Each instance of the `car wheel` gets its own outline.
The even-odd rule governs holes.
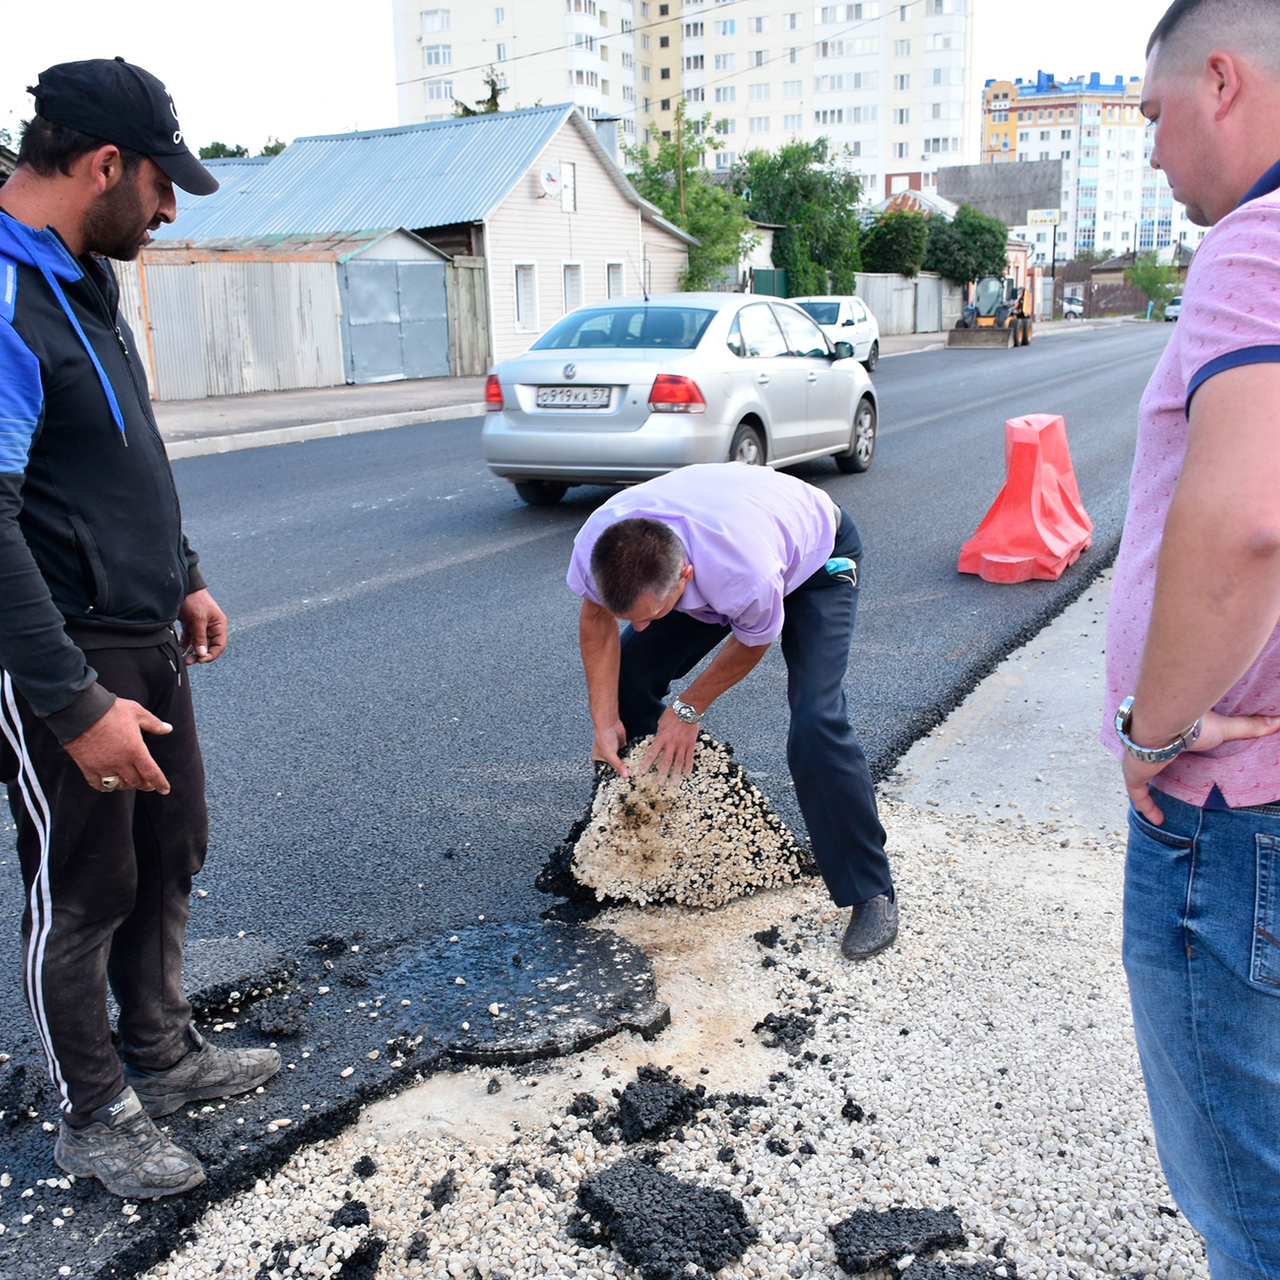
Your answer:
[[[514,487],[524,502],[536,506],[547,506],[554,505],[562,499],[568,487],[566,484],[540,480],[516,482]]]
[[[1031,344],[1033,328],[1033,321],[1031,317],[1028,317],[1023,320],[1023,325],[1022,346],[1028,346]]]
[[[867,359],[862,362],[865,368],[868,373],[873,373],[878,365],[879,355],[879,346],[878,341],[875,341],[870,348]]]
[[[743,462],[749,465],[765,465],[765,450],[763,440],[758,429],[750,424],[741,423],[735,432],[729,451],[729,460]]]
[[[877,418],[876,408],[870,397],[864,396],[859,402],[854,415],[850,447],[845,453],[835,455],[835,463],[842,473],[863,473],[870,467],[876,446]]]

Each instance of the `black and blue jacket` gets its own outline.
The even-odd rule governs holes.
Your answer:
[[[85,651],[160,643],[188,593],[205,586],[183,533],[178,497],[132,335],[118,313],[118,286],[107,261],[90,255],[74,258],[54,229],[36,230],[0,212],[0,667],[64,743],[85,730],[108,710],[115,696],[99,685]]]

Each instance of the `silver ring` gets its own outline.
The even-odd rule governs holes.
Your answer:
[[[105,791],[113,791],[121,785],[121,778],[117,775],[106,775],[100,779],[101,785]]]

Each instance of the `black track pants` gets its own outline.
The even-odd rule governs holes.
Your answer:
[[[143,737],[172,788],[168,796],[145,792],[99,793],[88,785],[74,762],[0,669],[0,772],[17,825],[17,844],[27,896],[23,918],[24,976],[28,998],[63,1113],[77,1124],[123,1089],[120,1059],[112,1043],[107,1007],[108,982],[120,1008],[121,1055],[133,1065],[155,1069],[171,1066],[190,1047],[185,1034],[192,1012],[182,990],[182,957],[192,880],[203,864],[209,840],[203,768],[196,732],[189,686],[176,638],[152,648],[95,649],[90,656],[104,688],[138,702],[174,728],[170,735]]]

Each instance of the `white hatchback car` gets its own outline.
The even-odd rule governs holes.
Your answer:
[[[842,472],[864,472],[870,465],[876,444],[877,394],[848,343],[832,344],[807,314],[788,302],[765,296],[728,293],[681,293],[614,299],[585,306],[566,315],[523,354],[499,363],[488,377],[481,455],[495,474],[513,482],[522,499],[536,506],[557,503],[571,484],[633,484],[689,464],[735,460],[778,467],[831,455]]]
[[[853,345],[855,358],[871,373],[877,368],[880,351],[880,335],[876,319],[864,302],[858,297],[829,295],[801,297],[789,299],[812,316],[832,342],[846,341]]]

